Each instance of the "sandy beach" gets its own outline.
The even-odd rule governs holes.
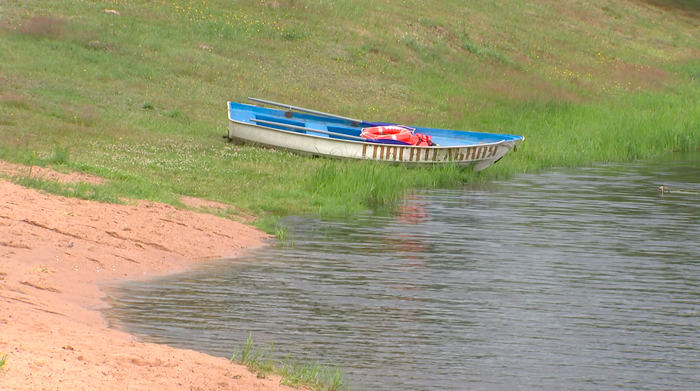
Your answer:
[[[237,256],[247,249],[263,245],[268,235],[250,226],[209,214],[179,209],[169,205],[142,201],[131,205],[114,205],[62,197],[27,189],[0,178],[0,354],[8,354],[8,360],[0,379],[0,390],[248,390],[294,390],[279,384],[279,378],[259,379],[245,368],[226,359],[156,344],[136,342],[130,334],[109,328],[98,310],[105,305],[99,287],[100,282],[145,278],[184,270],[194,264],[214,258]],[[46,170],[41,177],[65,182],[101,180],[78,174],[61,174]],[[0,162],[0,173],[6,175],[29,170],[25,167]],[[34,172],[47,169],[33,168]]]

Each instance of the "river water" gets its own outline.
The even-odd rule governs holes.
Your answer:
[[[126,329],[143,340],[194,349],[229,358],[251,333],[258,346],[274,342],[276,352],[336,365],[344,370],[353,390],[684,390],[700,388],[700,154],[684,154],[658,160],[524,175],[510,180],[447,190],[417,191],[392,215],[368,213],[341,219],[289,217],[285,247],[266,247],[238,259],[216,261],[187,273],[107,288],[111,307],[105,314],[115,326]],[[663,183],[672,193],[660,196],[655,190]]]

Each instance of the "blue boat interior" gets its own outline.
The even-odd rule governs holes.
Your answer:
[[[311,136],[354,141],[360,141],[351,137],[359,137],[363,127],[369,126],[351,122],[353,121],[319,115],[302,113],[269,108],[234,102],[229,102],[229,118],[235,121],[253,124],[283,131],[294,132]],[[422,127],[414,127],[418,133],[430,135],[434,143],[440,146],[465,146],[516,140],[523,140],[522,136],[504,134],[486,133]]]

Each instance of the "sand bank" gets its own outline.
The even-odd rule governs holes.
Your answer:
[[[0,390],[242,390],[293,390],[279,385],[279,378],[259,379],[245,368],[222,358],[156,344],[136,342],[129,334],[108,328],[99,311],[104,304],[98,284],[105,281],[141,278],[180,271],[197,262],[208,259],[235,256],[245,249],[262,245],[268,235],[252,227],[212,215],[177,209],[169,205],[147,202],[131,205],[105,204],[56,196],[21,187],[0,179],[0,354],[9,354],[4,374],[0,373]],[[0,168],[9,166],[1,161]]]

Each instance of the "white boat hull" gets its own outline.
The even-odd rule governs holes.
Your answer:
[[[509,151],[515,147],[517,141],[503,141],[473,145],[443,147],[437,146],[424,147],[383,144],[378,144],[356,141],[330,138],[321,134],[313,135],[313,129],[308,129],[308,133],[303,134],[289,130],[282,130],[235,120],[229,119],[228,139],[235,141],[252,143],[276,149],[282,149],[306,155],[337,158],[362,159],[414,165],[454,164],[461,166],[470,166],[476,171],[483,170],[497,161]]]

